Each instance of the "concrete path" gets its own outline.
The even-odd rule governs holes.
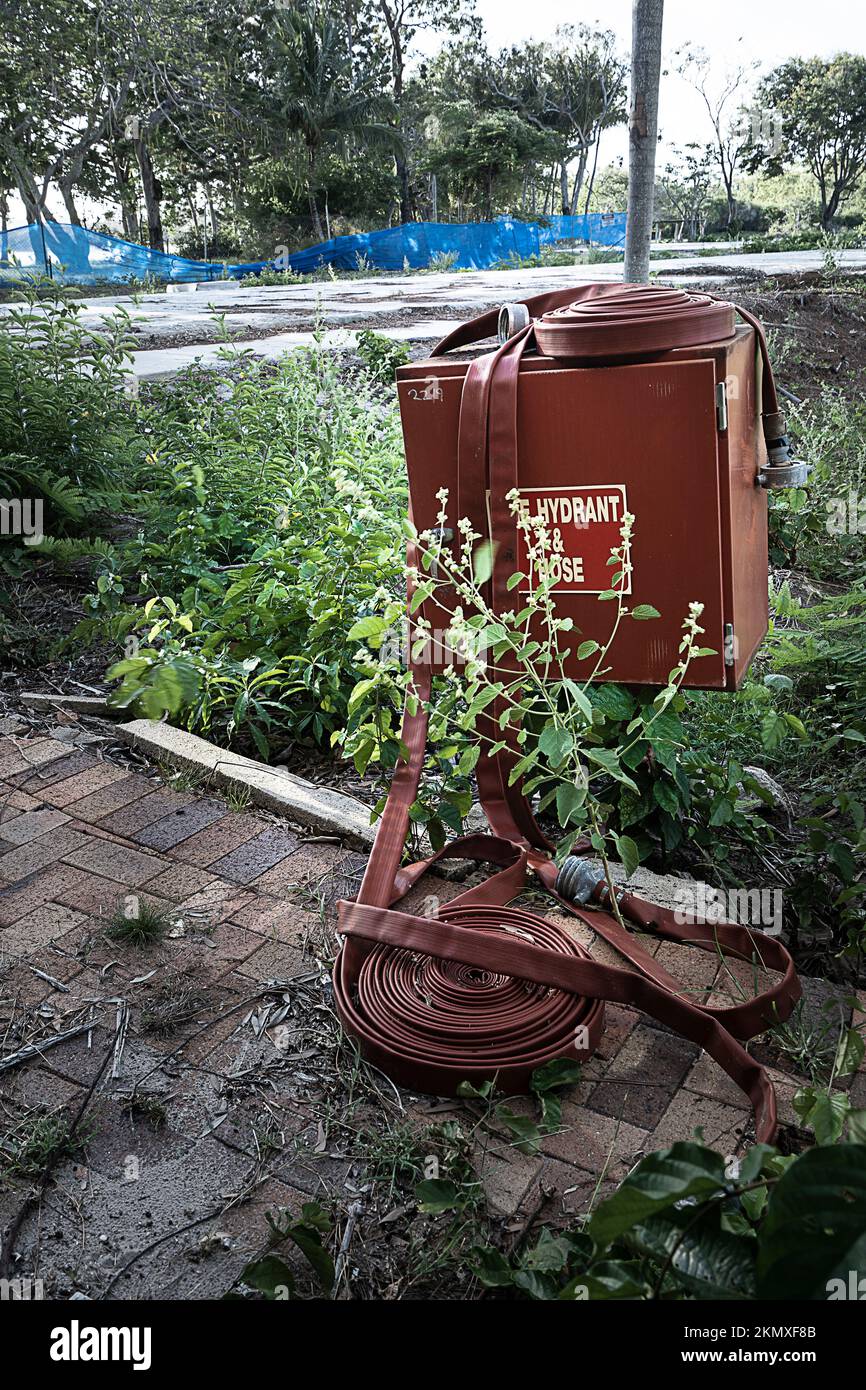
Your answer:
[[[595,281],[618,282],[622,275],[622,263],[494,271],[397,275],[273,287],[256,287],[218,281],[173,288],[171,293],[82,299],[81,323],[98,329],[119,308],[133,315],[144,346],[132,356],[131,377],[142,380],[171,376],[193,362],[215,367],[221,358],[220,331],[213,316],[218,313],[227,333],[241,338],[241,346],[257,356],[273,359],[300,346],[318,344],[326,350],[351,346],[358,328],[373,328],[389,338],[430,345],[461,321],[495,304],[570,285]],[[821,269],[824,263],[821,251],[745,254],[735,250],[717,258],[686,253],[674,259],[653,259],[650,270],[662,279],[675,274],[677,284],[719,290],[745,270],[782,277]],[[838,263],[844,270],[866,270],[865,250],[835,252]],[[1,315],[12,307],[0,306]]]
[[[306,840],[292,826],[229,809],[216,795],[182,792],[49,736],[0,739],[0,1064],[29,1047],[31,1052],[0,1072],[0,1156],[27,1153],[26,1141],[75,1114],[95,1085],[82,1145],[61,1161],[18,1233],[16,1275],[44,1279],[46,1298],[219,1298],[268,1242],[267,1211],[299,1214],[302,1203],[317,1197],[344,1228],[347,1209],[362,1199],[357,1252],[367,1290],[376,1285],[376,1243],[398,1239],[407,1250],[424,1237],[412,1197],[370,1177],[371,1134],[388,1155],[413,1132],[421,1153],[437,1152],[435,1127],[452,1118],[474,1133],[477,1125],[463,1102],[436,1103],[401,1091],[358,1065],[334,1019],[328,969],[335,950],[334,901],[355,891],[365,859],[334,843]],[[519,1153],[508,1133],[485,1135],[474,1159],[493,1219],[560,1226],[586,1214],[646,1151],[691,1138],[696,1127],[724,1154],[743,1154],[752,1123],[744,1096],[698,1048],[628,1008],[608,1006],[604,1041],[563,1105],[563,1124],[534,1155]],[[725,973],[714,955],[646,941],[692,998],[739,999],[753,987],[750,966]],[[158,909],[172,925],[163,937],[138,946],[105,935],[117,911],[128,918],[140,903]],[[803,1082],[783,1056],[759,1041],[751,1049],[773,1068],[783,1124],[794,1125],[793,1094]],[[0,1231],[14,1220],[34,1178],[11,1163],[0,1181]],[[602,961],[622,962],[576,919],[552,914]],[[825,982],[806,981],[809,1008],[816,1013],[835,993]],[[383,1257],[388,1282],[404,1277],[391,1245]],[[464,885],[437,878],[434,891],[446,902]],[[865,1105],[866,1072],[853,1081],[853,1103]],[[405,903],[414,911],[432,887],[425,881]],[[310,1274],[299,1257],[293,1268],[303,1287]],[[517,1098],[511,1108],[535,1115],[529,1101]]]

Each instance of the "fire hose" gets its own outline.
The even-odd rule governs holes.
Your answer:
[[[742,1043],[789,1016],[802,991],[790,955],[780,940],[732,923],[704,922],[646,902],[631,892],[617,889],[615,910],[605,876],[586,859],[587,841],[558,870],[518,779],[511,784],[516,744],[476,763],[477,792],[492,833],[457,838],[429,858],[400,867],[425,758],[432,673],[421,661],[412,666],[413,695],[403,719],[404,760],[398,764],[357,900],[338,904],[342,946],[333,972],[337,1012],[365,1057],[401,1085],[427,1093],[453,1095],[462,1081],[493,1080],[506,1092],[526,1092],[535,1069],[556,1058],[589,1059],[603,1033],[605,1001],[635,1007],[703,1048],[750,1098],[759,1142],[771,1142],[776,1130],[775,1092],[765,1070]],[[517,383],[522,355],[531,347],[558,359],[591,364],[647,359],[673,349],[731,339],[738,311],[754,328],[762,361],[762,410],[769,471],[804,467],[792,464],[763,331],[751,314],[712,296],[646,286],[595,284],[536,297],[514,307],[481,315],[440,341],[435,356],[500,333],[505,341],[469,364],[462,391],[458,443],[458,506],[479,534],[489,534],[496,546],[491,585],[493,611],[505,611],[516,552],[515,520],[505,499],[517,483]],[[639,933],[775,971],[776,981],[761,992],[728,1006],[694,1002],[625,923]],[[429,917],[394,909],[429,869],[448,857],[475,860],[498,870],[482,884],[464,891]],[[520,893],[530,870],[561,907],[610,944],[629,966],[603,965],[556,922],[508,905]],[[481,716],[480,736],[492,743],[502,739],[496,701]]]

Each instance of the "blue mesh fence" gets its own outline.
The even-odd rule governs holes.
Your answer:
[[[292,269],[297,274],[309,273],[325,266],[353,271],[361,267],[395,271],[424,268],[447,256],[456,269],[481,269],[517,258],[538,256],[543,245],[569,240],[609,247],[624,246],[626,213],[553,217],[536,224],[504,216],[491,223],[411,223],[369,233],[338,237],[273,261],[263,261],[239,265],[193,260],[157,251],[101,233],[52,221],[0,232],[0,280],[8,282],[49,269],[58,280],[78,284],[124,283],[133,278],[177,282],[238,278],[268,268]]]

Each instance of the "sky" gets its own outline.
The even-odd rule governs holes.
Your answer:
[[[841,51],[866,53],[866,7],[861,0],[733,0],[664,0],[663,59],[659,117],[662,155],[692,139],[704,143],[711,135],[701,98],[671,69],[675,50],[687,42],[709,51],[719,72],[758,60],[764,72],[790,57],[827,57]],[[588,0],[476,0],[476,9],[484,22],[489,46],[495,50],[515,42],[550,38],[558,24],[581,23],[614,31],[622,56],[628,58],[631,45],[631,0]],[[604,134],[600,151],[600,166],[619,158],[627,159],[628,136],[624,125]]]

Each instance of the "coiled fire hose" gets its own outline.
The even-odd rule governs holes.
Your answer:
[[[476,764],[478,791],[492,834],[460,837],[426,860],[400,868],[425,756],[432,675],[428,665],[413,665],[414,703],[405,711],[402,732],[407,757],[397,767],[358,898],[337,905],[343,943],[334,969],[337,1014],[367,1059],[403,1086],[433,1094],[453,1094],[462,1081],[494,1080],[506,1092],[527,1091],[533,1070],[554,1058],[589,1059],[602,1033],[605,1001],[634,1006],[704,1048],[751,1099],[758,1140],[769,1143],[776,1131],[775,1093],[765,1070],[741,1044],[789,1016],[802,991],[790,955],[778,940],[731,923],[703,923],[646,902],[626,891],[617,892],[617,912],[641,932],[758,966],[779,978],[763,992],[727,1007],[697,1004],[611,911],[604,875],[576,854],[558,871],[519,782],[508,784],[516,756],[513,746]],[[762,360],[763,420],[771,468],[788,466],[788,445],[762,328],[750,314],[723,300],[657,287],[599,284],[535,297],[512,316],[513,333],[494,351],[473,359],[464,378],[458,438],[458,513],[485,535],[490,494],[490,536],[497,544],[491,586],[494,611],[506,611],[516,548],[514,522],[505,496],[517,485],[517,383],[522,355],[531,345],[547,356],[574,361],[642,360],[676,348],[730,340],[738,311],[755,329]],[[427,917],[393,909],[430,867],[451,856],[494,865],[498,871]],[[530,869],[560,905],[605,939],[632,968],[602,965],[556,923],[508,904],[519,894]],[[493,310],[460,327],[437,345],[435,356],[496,334],[500,313]],[[483,715],[481,734],[491,742],[498,711],[495,701]]]

